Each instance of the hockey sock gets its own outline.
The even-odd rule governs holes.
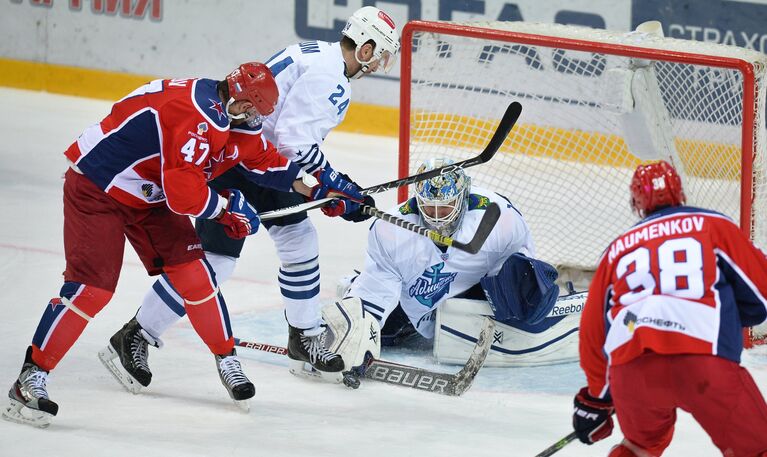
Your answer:
[[[183,304],[184,300],[169,282],[167,275],[163,274],[153,285],[146,295],[137,313],[136,318],[140,325],[151,335],[158,338],[172,325],[182,317],[186,315],[186,310]],[[236,258],[205,251],[206,259],[215,272],[216,283],[221,284],[231,277],[236,263]]]
[[[65,282],[60,292],[60,297],[52,299],[46,307],[33,337],[32,344],[33,350],[32,359],[43,370],[50,371],[55,367],[80,336],[87,324],[111,299],[113,292],[74,282]]]
[[[184,305],[193,327],[213,354],[229,354],[234,346],[228,311],[222,295],[218,292],[218,288],[213,271],[209,263],[203,259],[179,265],[165,267],[165,271],[172,286],[184,300]]]

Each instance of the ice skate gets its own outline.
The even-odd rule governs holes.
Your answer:
[[[249,411],[249,402],[246,401],[255,395],[255,388],[243,372],[240,362],[236,355],[236,351],[234,348],[229,355],[215,355],[216,364],[220,378],[222,383],[237,406],[245,411]]]
[[[291,360],[290,365],[290,372],[297,376],[320,379],[336,383],[341,383],[343,379],[344,362],[341,356],[327,349],[330,344],[326,341],[329,333],[325,325],[306,330],[299,329],[289,325],[288,355]]]
[[[10,421],[42,428],[48,427],[52,419],[58,412],[58,405],[49,399],[46,387],[48,372],[42,370],[33,362],[31,357],[32,351],[31,345],[28,349],[20,375],[9,391],[9,405],[5,407],[2,413],[3,418]]]
[[[134,317],[110,338],[110,343],[106,348],[100,351],[98,355],[103,364],[122,385],[130,392],[135,394],[139,392],[142,386],[147,387],[151,381],[152,374],[148,366],[148,348],[150,344],[158,348],[162,346],[162,341],[150,335],[143,329]]]

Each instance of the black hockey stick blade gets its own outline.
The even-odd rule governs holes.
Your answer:
[[[443,174],[488,162],[498,151],[516,123],[521,113],[522,105],[517,102],[512,102],[507,108],[496,130],[487,145],[481,153],[475,157],[439,168],[363,189],[360,191],[364,195],[370,195],[428,179]],[[326,198],[258,214],[261,220],[269,220],[318,208],[327,205],[334,198]]]
[[[535,457],[549,457],[563,448],[568,444],[577,438],[576,432],[572,432],[566,436],[555,443],[543,451],[537,454]]]
[[[500,207],[495,203],[491,203],[486,209],[478,227],[471,241],[467,243],[462,243],[449,236],[443,235],[436,231],[405,220],[391,214],[382,211],[375,207],[362,204],[362,212],[404,229],[413,232],[430,239],[436,243],[446,246],[451,246],[457,249],[462,250],[471,254],[475,254],[479,251],[493,229],[500,216]]]
[[[491,346],[495,321],[486,317],[471,355],[462,369],[456,374],[441,373],[368,357],[363,364],[345,373],[344,383],[348,385],[347,380],[357,380],[361,377],[387,383],[450,396],[460,396],[470,388],[478,372],[484,363]]]
[[[495,203],[491,203],[485,210],[485,212],[472,239],[466,244],[453,240],[452,245],[454,247],[465,251],[471,254],[476,254],[481,248],[495,226],[500,217],[501,212],[499,206]]]
[[[428,179],[460,169],[466,168],[488,162],[494,156],[501,146],[516,123],[521,113],[522,105],[517,102],[512,102],[507,108],[500,122],[488,144],[480,154],[472,158],[441,167],[375,186],[369,187],[362,192],[366,194],[377,193]]]

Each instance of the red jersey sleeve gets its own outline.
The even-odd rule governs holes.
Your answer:
[[[590,395],[602,399],[607,393],[608,388],[607,377],[607,358],[603,349],[606,336],[606,305],[609,298],[611,273],[607,255],[604,255],[590,284],[587,300],[582,313],[579,330],[579,344],[580,364],[586,376]]]
[[[267,140],[260,134],[260,130],[256,131],[233,128],[226,146],[227,156],[235,154],[239,155],[241,169],[248,179],[262,186],[284,191],[291,191],[294,182],[301,172],[301,168],[285,157],[279,154],[275,146]]]
[[[203,170],[211,154],[217,153],[223,149],[228,137],[228,129],[222,131],[205,121],[194,106],[186,100],[179,99],[165,105],[160,115],[162,138],[161,169],[162,183],[168,207],[176,213],[202,218],[215,217],[228,202],[209,187]]]
[[[752,326],[763,322],[767,316],[767,274],[767,259],[762,251],[754,246],[740,228],[725,218],[712,218],[714,229],[712,233],[712,240],[715,247],[715,253],[719,259],[720,267],[732,288],[735,299],[743,326]]]

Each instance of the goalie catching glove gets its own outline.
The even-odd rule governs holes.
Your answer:
[[[614,411],[614,407],[611,400],[599,399],[591,396],[588,391],[588,387],[583,387],[574,398],[573,425],[574,430],[580,441],[589,445],[608,437],[612,434],[613,424],[612,415]]]
[[[239,190],[233,189],[222,191],[221,196],[228,199],[228,203],[226,209],[217,217],[214,220],[224,226],[224,230],[227,236],[234,239],[242,239],[249,235],[256,233],[260,224],[260,219],[256,211],[245,199],[243,195]]]

